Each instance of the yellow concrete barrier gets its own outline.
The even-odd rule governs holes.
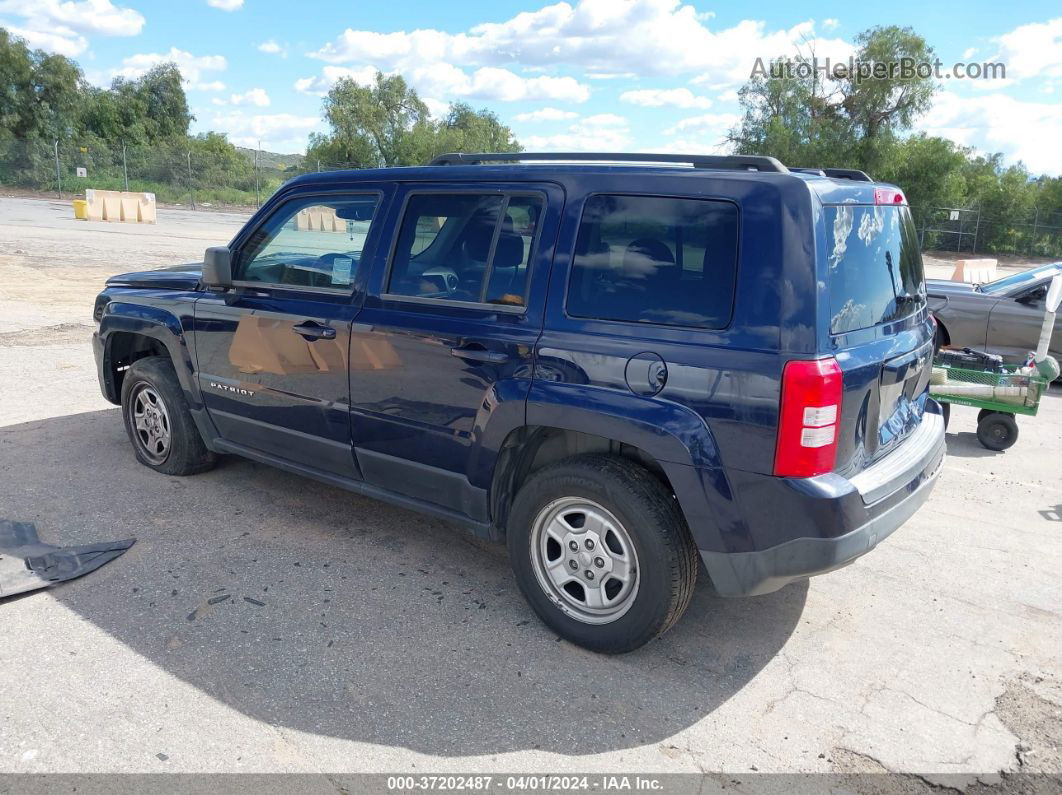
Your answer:
[[[124,192],[89,189],[85,193],[83,215],[77,215],[77,202],[75,202],[75,216],[87,220],[132,223],[156,223],[157,217],[155,195],[151,193]]]
[[[87,204],[86,200],[76,199],[73,202],[74,219],[87,220]]]

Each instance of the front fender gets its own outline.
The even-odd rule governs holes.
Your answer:
[[[113,345],[117,333],[131,333],[145,336],[160,342],[168,353],[190,408],[194,410],[202,408],[201,394],[195,376],[195,367],[181,320],[172,312],[157,306],[138,303],[130,303],[115,299],[108,303],[101,319],[98,335],[103,353],[103,369],[101,375],[109,399],[118,400],[117,387],[112,378],[114,360]]]

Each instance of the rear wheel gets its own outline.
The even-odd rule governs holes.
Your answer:
[[[1017,423],[1012,415],[1005,413],[991,412],[978,422],[977,431],[978,439],[984,447],[996,451],[1002,451],[1008,449],[1017,441],[1018,435]]]
[[[595,651],[618,654],[636,649],[669,629],[684,612],[693,594],[698,556],[674,497],[655,476],[627,459],[592,454],[568,459],[533,473],[514,500],[508,530],[509,553],[519,587],[537,614],[548,626],[567,640]]]
[[[126,373],[122,385],[121,401],[125,426],[137,459],[146,466],[164,474],[175,475],[190,475],[210,469],[215,464],[215,456],[206,447],[190,414],[182,389],[169,359],[155,356],[140,359],[134,362]]]

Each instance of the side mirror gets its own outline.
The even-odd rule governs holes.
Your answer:
[[[215,290],[226,290],[232,286],[231,257],[229,249],[224,246],[208,247],[205,252],[201,280],[208,289]]]

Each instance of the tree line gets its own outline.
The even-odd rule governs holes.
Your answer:
[[[356,168],[422,164],[448,151],[521,151],[520,143],[492,111],[454,102],[437,118],[402,76],[377,74],[367,87],[345,77],[334,84],[324,98],[322,111],[329,132],[311,135],[302,163],[255,164],[253,152],[238,150],[222,132],[190,133],[191,115],[177,65],[160,64],[136,79],[116,78],[107,89],[89,85],[78,65],[66,57],[28,48],[25,42],[0,27],[0,183],[55,189],[55,144],[58,140],[67,189],[124,187],[157,192],[161,200],[182,201],[191,194],[203,201],[250,204],[267,196],[291,175],[316,168]],[[949,225],[936,208],[971,208],[977,215],[976,237],[928,236],[926,246],[974,243],[979,251],[1017,252],[1053,256],[1062,255],[1062,178],[1030,174],[1023,164],[1005,164],[1001,154],[982,154],[943,138],[910,132],[918,119],[930,109],[938,86],[931,77],[915,74],[870,79],[791,68],[751,78],[739,91],[742,119],[728,134],[729,147],[737,153],[773,155],[790,166],[858,168],[905,189],[919,228]],[[857,59],[863,63],[932,62],[935,52],[911,27],[874,27],[857,35]],[[74,177],[74,164],[89,168],[86,181]],[[795,60],[812,64],[816,54],[810,50]]]
[[[814,70],[815,53],[811,49],[794,60],[809,68],[776,69],[750,79],[738,93],[743,117],[727,137],[736,153],[773,155],[790,166],[858,168],[878,179],[894,183],[904,189],[919,228],[956,228],[938,208],[968,208],[974,212],[963,215],[968,233],[960,242],[965,251],[975,242],[977,251],[1062,256],[1062,178],[1031,174],[1022,163],[1006,165],[1001,154],[981,154],[947,139],[909,131],[930,108],[939,86],[932,78],[916,74],[868,80]],[[874,27],[858,35],[856,60],[865,63],[932,62],[936,55],[925,39],[907,27]],[[925,241],[926,246],[961,245],[955,234],[937,233]]]
[[[400,77],[377,75],[374,85],[365,88],[346,78],[334,85],[323,105],[331,134],[312,136],[307,152],[295,163],[256,163],[254,151],[239,149],[221,132],[189,133],[192,116],[177,65],[160,63],[136,79],[115,78],[106,89],[89,84],[77,63],[66,57],[29,48],[24,41],[0,27],[0,184],[55,191],[60,180],[67,192],[80,192],[89,187],[155,192],[161,201],[193,201],[248,205],[266,197],[290,176],[318,168],[353,168],[422,163],[445,150],[519,151],[512,133],[492,112],[456,102],[437,120],[416,94]],[[78,166],[87,169],[87,178],[77,177]]]

